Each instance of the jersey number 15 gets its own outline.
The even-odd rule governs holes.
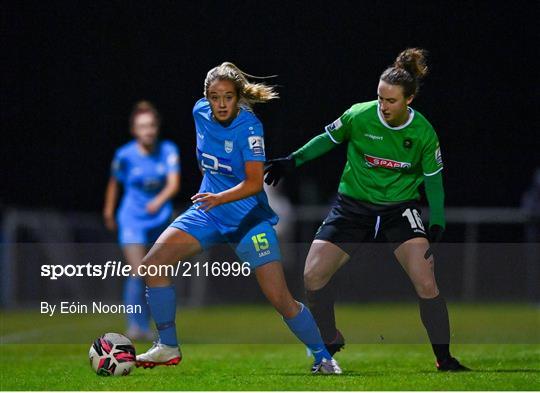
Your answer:
[[[267,239],[266,238],[266,233],[261,233],[251,237],[252,240],[256,251],[258,252],[262,250],[265,250],[269,248],[269,243]]]

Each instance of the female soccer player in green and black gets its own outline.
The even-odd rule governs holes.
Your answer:
[[[439,293],[434,274],[434,262],[429,243],[439,241],[445,227],[443,182],[441,172],[443,165],[437,134],[426,118],[409,106],[418,93],[420,81],[427,72],[424,49],[405,49],[399,54],[394,64],[382,73],[377,89],[378,100],[355,104],[339,118],[325,128],[325,133],[318,135],[288,157],[271,160],[266,167],[266,183],[276,185],[282,176],[293,169],[328,152],[343,142],[348,142],[347,161],[339,184],[337,200],[316,234],[306,260],[304,278],[309,306],[319,326],[323,339],[332,355],[344,346],[344,338],[336,327],[334,313],[334,295],[329,281],[336,271],[349,260],[350,256],[361,243],[383,237],[386,241],[400,244],[393,252],[413,283],[419,298],[420,315],[427,332],[437,359],[437,369],[443,371],[460,371],[469,370],[452,357],[449,350],[450,332],[448,314],[445,300]],[[423,181],[431,213],[428,234],[424,228],[417,203],[420,197],[419,188]]]

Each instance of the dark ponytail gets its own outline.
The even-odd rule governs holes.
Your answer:
[[[409,97],[412,95],[417,95],[419,90],[421,80],[426,76],[428,69],[426,64],[427,50],[416,48],[408,48],[401,52],[396,59],[392,67],[387,68],[382,74],[380,78],[383,81],[393,85],[399,85],[403,87],[404,96]]]

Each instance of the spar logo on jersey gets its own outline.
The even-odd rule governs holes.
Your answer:
[[[252,150],[254,156],[264,156],[264,140],[262,136],[249,136],[248,139],[249,148]]]
[[[406,162],[402,162],[396,161],[389,159],[377,157],[366,154],[364,154],[365,159],[368,166],[373,167],[381,167],[391,169],[405,169],[411,167],[411,163]]]

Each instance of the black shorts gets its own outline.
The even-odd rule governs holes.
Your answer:
[[[424,226],[420,217],[421,211],[415,200],[389,205],[377,205],[357,200],[342,194],[338,194],[337,198],[330,212],[316,233],[315,239],[328,241],[337,245],[351,256],[363,242],[377,242],[381,241],[400,244],[415,237],[428,237]]]

